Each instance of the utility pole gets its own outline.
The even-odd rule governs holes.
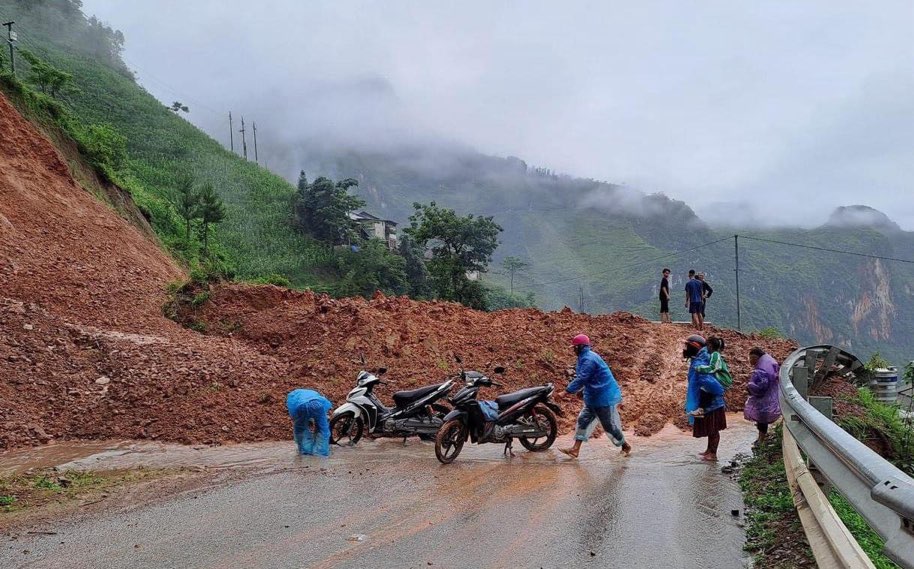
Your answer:
[[[233,133],[234,133],[233,128],[233,124],[232,115],[230,111],[228,114],[229,118],[230,128],[230,149],[234,154]]]
[[[8,42],[10,54],[10,62],[12,74],[15,76],[16,70],[15,64],[14,47],[14,42],[18,40],[17,35],[12,29],[13,24],[14,26],[15,21],[11,21],[1,24],[7,27],[8,31]]]
[[[583,313],[584,311],[584,294],[583,285],[579,285],[579,313]]]
[[[245,125],[244,120],[242,115],[241,122],[242,127],[239,132],[242,134],[243,151],[243,155],[246,161],[247,159],[247,151],[245,131]]]
[[[741,317],[740,298],[739,275],[739,257],[738,234],[734,234],[735,260],[735,273],[736,295],[737,325],[737,331],[741,330]]]
[[[257,131],[256,126],[256,122],[254,122],[253,124],[252,122],[253,134],[254,143],[255,157],[255,163],[259,164],[258,154],[257,143],[257,137],[256,135]]]

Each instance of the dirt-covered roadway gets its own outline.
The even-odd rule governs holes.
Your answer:
[[[700,442],[669,427],[653,438],[633,438],[636,453],[625,460],[603,439],[586,446],[579,461],[566,460],[553,450],[537,454],[520,452],[512,459],[503,459],[499,445],[468,447],[453,465],[439,466],[429,443],[368,442],[355,448],[338,449],[329,460],[295,457],[290,443],[263,443],[197,450],[173,447],[164,452],[152,446],[103,453],[77,461],[70,466],[104,468],[201,464],[249,472],[243,479],[136,505],[113,503],[99,513],[17,530],[1,539],[0,566],[46,568],[181,568],[420,567],[627,567],[743,567],[741,516],[733,516],[731,510],[743,511],[738,486],[715,465],[697,460]],[[723,433],[722,457],[747,448],[753,429],[731,414],[731,428]]]

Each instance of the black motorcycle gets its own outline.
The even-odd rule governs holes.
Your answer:
[[[406,391],[400,391],[393,394],[394,408],[387,408],[373,392],[374,386],[384,384],[378,376],[386,372],[386,368],[380,368],[376,375],[367,371],[360,371],[357,377],[357,386],[347,394],[347,402],[334,410],[330,424],[331,437],[330,442],[335,445],[344,442],[352,446],[360,440],[365,430],[373,437],[402,437],[417,436],[430,439],[434,437],[443,422],[442,418],[451,409],[436,402],[447,395],[455,384],[454,380]]]
[[[494,401],[478,401],[477,396],[481,387],[502,386],[479,372],[465,371],[460,374],[467,384],[449,399],[455,409],[444,417],[444,422],[437,433],[435,445],[436,456],[441,463],[448,464],[456,459],[468,439],[475,443],[505,443],[505,454],[512,454],[512,442],[515,437],[529,451],[538,452],[548,449],[555,441],[557,434],[556,414],[562,415],[561,408],[550,398],[555,388],[551,382],[541,386],[527,388],[497,397]],[[495,368],[495,373],[504,373],[504,368]]]

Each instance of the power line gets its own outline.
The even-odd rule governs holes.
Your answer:
[[[788,242],[771,239],[739,235],[739,237],[751,240],[776,244],[795,247],[827,252],[843,254],[861,257],[912,264],[914,264],[914,260],[903,259],[878,255],[854,252],[823,247]]]
[[[635,262],[620,266],[616,266],[603,271],[541,283],[536,283],[523,287],[519,287],[515,290],[527,290],[538,287],[542,287],[604,275],[613,272],[630,268],[644,264],[650,263],[677,256],[729,240],[733,237],[728,236],[687,249],[672,252],[653,258]]]

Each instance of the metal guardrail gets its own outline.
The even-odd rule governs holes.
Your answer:
[[[829,372],[849,375],[863,366],[856,357],[833,346],[820,345],[798,349],[783,362],[780,373],[780,400],[785,425],[809,460],[885,541],[884,554],[906,569],[914,569],[914,480],[845,431],[810,405],[794,384],[795,375],[805,392],[807,381],[814,378],[821,381]],[[823,358],[822,365],[817,368],[819,358]]]
[[[807,466],[796,443],[789,430],[783,429],[783,457],[786,474],[795,505],[817,565],[821,569],[875,569],[874,565],[843,523],[814,478]]]

